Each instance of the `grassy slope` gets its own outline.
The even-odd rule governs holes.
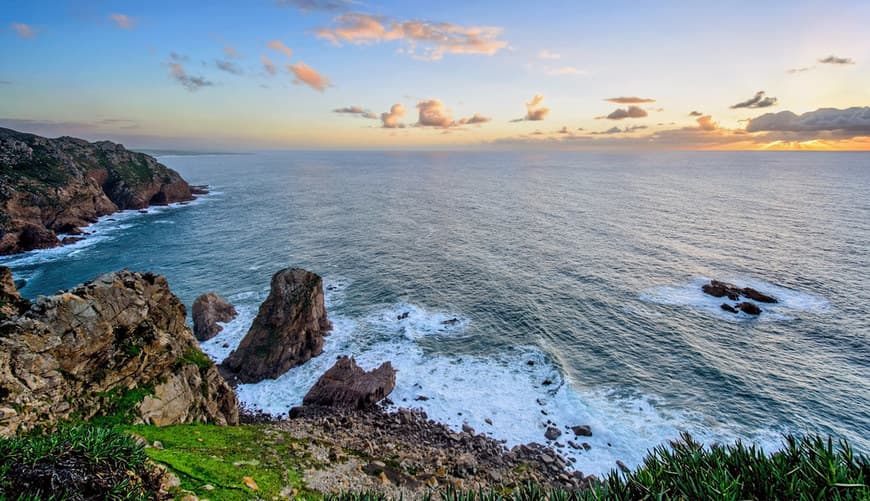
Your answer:
[[[196,424],[161,427],[140,425],[124,426],[124,430],[143,437],[151,444],[158,440],[162,445],[162,449],[152,447],[145,450],[151,459],[167,466],[180,477],[182,489],[193,492],[201,498],[228,500],[247,500],[258,496],[264,499],[274,499],[283,490],[286,494],[295,488],[297,499],[320,499],[320,495],[305,489],[301,473],[304,469],[316,466],[316,462],[305,456],[300,441],[284,433],[263,425],[220,426]],[[245,477],[251,477],[258,487],[257,492],[245,485]],[[206,491],[204,485],[211,485],[215,490]]]

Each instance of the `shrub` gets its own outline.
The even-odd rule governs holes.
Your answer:
[[[155,478],[147,463],[147,457],[141,445],[132,437],[122,431],[85,425],[69,425],[51,433],[32,432],[21,436],[0,439],[0,500],[19,500],[34,499],[57,500],[87,500],[94,499],[129,500],[150,499],[150,493],[157,490],[159,479]]]

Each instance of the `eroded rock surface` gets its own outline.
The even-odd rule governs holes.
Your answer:
[[[238,401],[233,391],[200,349],[185,321],[185,306],[172,294],[164,277],[154,274],[122,271],[104,275],[62,294],[38,298],[22,315],[10,317],[0,323],[0,435],[8,435],[40,425],[47,425],[73,418],[88,420],[96,416],[125,414],[130,421],[164,425],[191,422],[211,422],[219,424],[238,423]]]
[[[324,337],[331,328],[326,311],[321,277],[314,273],[298,268],[288,268],[278,272],[272,277],[270,294],[260,307],[257,316],[248,332],[239,345],[221,365],[226,373],[243,383],[255,383],[265,379],[272,379],[322,353]]]
[[[214,292],[209,292],[197,298],[193,304],[192,309],[192,316],[194,327],[194,335],[200,341],[204,341],[212,338],[220,332],[224,328],[216,323],[219,322],[225,323],[234,319],[238,314],[233,305]]]
[[[396,371],[392,366],[390,362],[386,362],[377,368],[367,372],[356,364],[355,360],[351,357],[340,357],[334,365],[322,375],[305,396],[303,400],[303,405],[333,406],[360,409],[372,407],[385,398],[395,388],[396,380]]]

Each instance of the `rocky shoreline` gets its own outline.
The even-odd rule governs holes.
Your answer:
[[[206,187],[189,185],[179,174],[148,155],[127,150],[122,145],[108,141],[90,142],[81,139],[66,137],[51,139],[7,129],[0,128],[0,256],[58,246],[78,241],[84,233],[83,228],[95,222],[100,217],[124,210],[141,210],[154,205],[163,205],[194,200],[196,195],[207,193]]]

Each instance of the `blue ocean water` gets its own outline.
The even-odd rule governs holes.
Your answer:
[[[648,449],[686,430],[704,441],[752,440],[771,450],[779,445],[781,432],[820,432],[850,439],[858,449],[870,453],[870,155],[859,153],[480,153],[272,152],[247,155],[165,156],[160,159],[195,184],[210,184],[213,192],[188,205],[117,214],[94,225],[88,238],[71,246],[0,259],[26,282],[24,295],[48,294],[123,267],[162,273],[187,305],[203,292],[214,290],[235,302],[241,315],[202,348],[219,361],[239,342],[267,294],[270,276],[281,267],[301,266],[325,276],[328,313],[335,325],[323,355],[275,380],[238,388],[247,403],[275,413],[287,412],[339,354],[353,354],[366,369],[390,359],[399,370],[395,404],[425,408],[430,416],[458,427],[464,422],[510,443],[541,441],[548,421],[560,426],[591,424],[590,451],[579,451],[563,445],[559,448],[587,474],[609,471],[617,459],[636,465]],[[701,294],[700,286],[713,277],[769,292],[782,300],[757,318],[721,312],[718,300]]]

